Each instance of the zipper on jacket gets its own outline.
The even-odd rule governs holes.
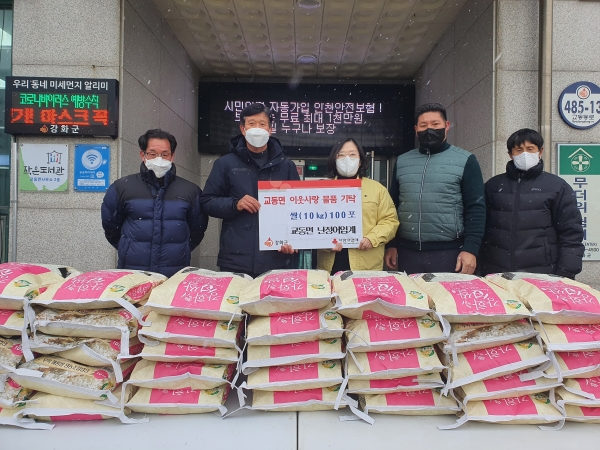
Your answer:
[[[514,237],[516,233],[516,229],[518,218],[518,209],[519,197],[521,186],[521,182],[523,174],[518,174],[517,184],[517,188],[515,194],[515,198],[513,204],[513,208],[512,227],[513,233],[511,233],[510,252],[510,271],[513,272],[515,271],[514,257],[515,247],[515,241]]]
[[[455,224],[455,228],[457,240],[460,239],[459,232],[459,228],[457,212],[456,207],[455,205],[453,209],[454,210]]]
[[[418,230],[419,246],[419,250],[422,250],[421,230],[422,216],[422,201],[424,182],[426,171],[431,154],[429,150],[427,151],[428,156],[423,171],[421,184],[419,198],[419,219]]]

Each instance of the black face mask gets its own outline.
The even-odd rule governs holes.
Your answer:
[[[444,141],[446,136],[446,128],[433,129],[435,128],[429,128],[423,131],[417,132],[417,137],[419,142],[423,148],[428,149],[435,149],[440,147]]]

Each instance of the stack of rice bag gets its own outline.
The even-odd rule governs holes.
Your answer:
[[[446,428],[456,427],[470,420],[497,423],[530,423],[542,425],[562,421],[562,413],[550,402],[549,391],[560,384],[543,376],[543,371],[551,365],[549,356],[545,354],[536,332],[529,320],[533,315],[518,297],[485,279],[470,275],[446,273],[412,275],[415,281],[428,295],[438,313],[452,324],[452,330],[448,339],[440,345],[443,361],[448,365],[446,390],[462,403],[464,413],[456,424]]]
[[[239,308],[240,291],[249,285],[251,278],[244,275],[225,272],[215,272],[189,267],[178,272],[162,285],[154,289],[145,307],[147,325],[140,330],[139,337],[145,344],[140,355],[142,359],[135,368],[127,384],[139,387],[138,391],[126,404],[127,408],[137,412],[168,414],[191,414],[215,411],[226,412],[224,404],[237,375],[237,370],[241,355],[239,341],[243,328],[243,315]]]
[[[32,418],[59,420],[86,420],[115,417],[128,421],[121,410],[120,398],[122,389],[114,390],[129,373],[137,360],[129,359],[142,349],[136,339],[141,313],[137,310],[148,298],[153,288],[167,279],[160,274],[131,270],[102,270],[69,276],[66,280],[49,285],[29,301],[28,315],[32,334],[27,346],[38,356],[26,355],[27,362],[20,364],[12,377],[21,387],[39,392],[18,414]]]
[[[336,311],[346,318],[346,334],[348,355],[346,359],[349,393],[358,395],[363,411],[387,414],[422,415],[454,414],[460,410],[455,399],[441,395],[441,390],[444,385],[440,374],[445,368],[438,357],[434,346],[448,337],[448,328],[430,308],[426,294],[405,274],[394,272],[360,271],[338,272],[331,281],[337,298]]]
[[[28,348],[28,324],[24,309],[28,309],[28,302],[51,284],[63,281],[67,277],[78,274],[76,270],[66,266],[17,263],[5,263],[0,265],[0,424],[10,424],[14,425],[25,424],[27,428],[37,427],[29,421],[18,421],[12,416],[18,412],[15,408],[23,406],[25,401],[29,400],[33,394],[33,390],[22,387],[10,375],[14,373],[19,365],[24,362],[24,351],[30,355]]]
[[[243,365],[243,371],[249,377],[242,387],[253,392],[253,400],[250,409],[270,411],[304,411],[325,410],[346,406],[348,401],[344,397],[342,363],[344,355],[342,343],[343,323],[341,316],[332,310],[331,289],[328,272],[319,270],[281,270],[266,273],[252,281],[240,294],[240,308],[251,316],[246,335],[247,359]]]
[[[503,287],[529,307],[539,320],[535,326],[555,363],[544,372],[547,377],[557,382],[564,381],[564,386],[558,387],[554,390],[556,404],[566,416],[566,420],[571,421],[600,423],[600,391],[598,382],[600,374],[600,292],[586,285],[570,279],[549,275],[526,273],[505,273],[487,276],[491,282]]]

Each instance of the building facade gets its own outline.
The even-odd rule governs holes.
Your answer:
[[[581,131],[570,127],[560,117],[557,106],[562,89],[580,80],[600,84],[600,56],[594,51],[600,43],[596,25],[600,16],[600,2],[577,0],[463,0],[431,3],[430,8],[441,8],[434,25],[424,36],[426,55],[408,64],[410,71],[396,77],[387,75],[353,76],[327,75],[327,70],[304,73],[299,82],[316,83],[415,84],[415,105],[436,100],[447,106],[452,127],[448,140],[476,154],[486,179],[503,171],[508,158],[505,145],[507,137],[518,128],[544,126],[546,170],[556,173],[556,143],[600,143],[600,126]],[[205,82],[241,80],[240,76],[208,71],[190,45],[202,38],[180,30],[187,18],[173,14],[186,2],[172,0],[14,0],[14,5],[5,5],[3,36],[0,49],[0,75],[116,79],[120,86],[118,138],[88,138],[16,136],[15,145],[38,143],[66,143],[72,156],[74,144],[94,143],[110,146],[111,181],[139,170],[137,138],[149,128],[163,128],[175,135],[179,143],[175,158],[178,174],[203,187],[217,156],[198,149],[199,122],[205,112],[198,102],[198,87]],[[4,260],[68,264],[81,270],[115,267],[116,251],[105,241],[99,217],[103,193],[76,193],[71,182],[65,193],[15,192],[6,174],[10,165],[10,137],[5,137],[0,154],[0,212],[5,233]],[[211,218],[206,237],[191,259],[194,265],[215,270],[220,221]],[[225,0],[233,8],[257,3],[265,7],[294,8],[294,0]],[[579,280],[599,287],[600,262],[586,261]],[[551,121],[540,118],[543,94],[551,95]],[[286,78],[255,73],[244,81],[286,82]],[[208,2],[198,2],[197,18],[211,11]],[[413,5],[409,2],[375,1],[383,9],[379,21],[391,3]],[[551,61],[551,78],[542,78],[546,62]],[[276,71],[279,54],[275,49],[271,53]],[[10,65],[5,58],[5,47],[13,53]],[[539,88],[543,80],[549,80],[551,90]],[[226,55],[234,50],[220,39]],[[302,50],[297,30],[296,50]],[[540,39],[540,33],[552,39]]]

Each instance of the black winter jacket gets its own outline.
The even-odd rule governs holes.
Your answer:
[[[126,176],[115,181],[109,188],[105,195],[101,210],[102,223],[108,242],[118,250],[118,268],[154,271],[169,277],[190,264],[191,253],[200,243],[207,227],[208,217],[202,213],[199,199],[201,191],[198,186],[176,175],[175,164],[167,173],[161,186],[155,175],[142,162],[139,173]]]
[[[295,164],[284,155],[280,142],[271,136],[267,145],[268,161],[261,169],[249,154],[244,136],[240,135],[230,139],[230,153],[216,160],[207,181],[200,200],[205,214],[223,219],[220,237],[220,248],[216,265],[244,273],[260,274],[270,270],[295,268],[296,258],[276,251],[259,251],[259,220],[258,213],[252,214],[246,211],[237,211],[237,202],[247,194],[258,199],[258,181],[281,180],[300,180]]]
[[[573,278],[582,270],[582,258],[584,253],[582,219],[573,190],[564,180],[557,176],[543,171],[543,162],[525,172],[517,169],[511,160],[507,165],[506,173],[494,177],[485,184],[487,211],[486,232],[480,256],[480,268],[484,274],[514,271],[553,274]]]

